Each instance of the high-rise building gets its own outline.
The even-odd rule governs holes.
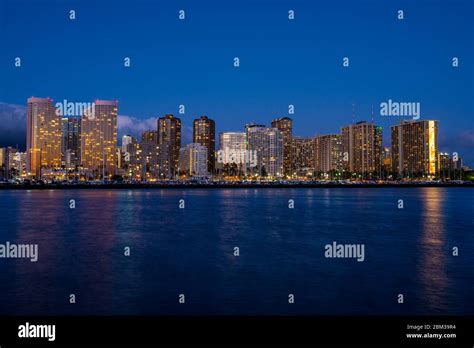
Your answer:
[[[208,150],[206,146],[196,143],[191,143],[180,149],[179,164],[179,173],[188,177],[207,176],[209,173],[207,168],[208,164]]]
[[[145,160],[141,144],[135,141],[132,141],[127,145],[126,160],[127,175],[130,179],[135,180],[145,180]]]
[[[0,148],[0,177],[1,179],[8,178],[8,165],[7,148]]]
[[[252,129],[248,128],[248,150],[256,153],[258,174],[262,176],[279,177],[283,177],[283,137],[281,132],[277,128],[257,127],[252,127]]]
[[[157,144],[158,144],[158,131],[152,130],[147,130],[149,131],[144,131],[142,134],[142,143]]]
[[[428,120],[417,121],[416,119],[411,121],[402,121],[399,125],[391,126],[392,158],[392,172],[400,177],[410,177],[433,176],[437,174],[438,168],[438,121]]]
[[[284,155],[283,164],[283,175],[291,175],[292,173],[292,119],[288,117],[278,118],[273,120],[271,124],[272,128],[275,128],[279,130],[282,136],[283,140],[283,157]]]
[[[62,117],[62,141],[61,145],[62,159],[62,165],[66,168],[78,168],[80,165],[80,132],[81,122],[80,118],[74,117]]]
[[[131,135],[123,135],[122,137],[121,148],[123,153],[125,153],[127,150],[127,145],[131,143],[133,138]]]
[[[220,161],[224,164],[236,163],[237,164],[245,164],[245,154],[247,147],[247,140],[246,133],[242,132],[221,132],[220,135],[220,154],[219,152]]]
[[[193,125],[193,142],[200,144],[206,147],[208,151],[208,162],[207,167],[209,172],[213,174],[215,167],[215,120],[210,119],[206,116],[202,116],[199,118],[194,120]]]
[[[159,173],[160,179],[174,179],[177,173],[179,161],[179,153],[181,146],[181,120],[168,113],[167,115],[158,119],[158,135],[159,157]]]
[[[328,134],[326,135],[321,135],[316,137],[314,144],[315,145],[314,149],[315,171],[321,173],[328,173],[334,171],[340,172],[344,169],[343,154],[343,149],[342,134]]]
[[[391,173],[392,169],[392,163],[391,148],[385,146],[382,150],[382,171],[383,175],[382,178],[384,179]]]
[[[110,178],[115,175],[116,169],[117,126],[118,102],[106,100],[96,100],[93,112],[87,112],[81,119],[81,163],[82,169],[87,179]]]
[[[27,152],[20,152],[18,148],[6,147],[7,164],[8,174],[8,178],[18,178],[25,177],[27,172]]]
[[[27,170],[30,176],[36,178],[42,178],[43,169],[56,169],[61,167],[61,116],[56,112],[56,108],[53,105],[53,100],[49,98],[40,98],[30,97],[27,102]]]
[[[293,171],[292,175],[300,176],[310,174],[308,173],[313,173],[315,165],[315,138],[300,138],[295,137],[293,140],[293,153],[292,157],[293,161],[292,165]]]
[[[381,168],[382,144],[382,128],[377,126],[373,123],[363,121],[342,128],[343,157],[348,160],[345,163],[345,169],[352,173],[356,173],[364,177],[369,176],[379,176]]]
[[[158,179],[159,173],[159,169],[158,167],[159,163],[158,159],[159,159],[158,131],[146,131],[142,133],[142,138],[141,147],[143,155],[143,178],[147,180],[151,180]]]

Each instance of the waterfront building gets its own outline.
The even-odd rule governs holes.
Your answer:
[[[80,118],[76,117],[62,117],[62,140],[61,144],[62,162],[62,167],[69,169],[75,169],[79,168],[81,162],[80,159],[81,148],[80,147],[80,136],[81,122]]]
[[[291,118],[287,117],[282,117],[273,120],[271,124],[272,128],[278,129],[282,135],[283,143],[283,174],[290,176],[292,175],[292,164],[293,162],[292,157],[293,153],[292,148],[292,126],[293,122]]]
[[[193,142],[203,145],[207,148],[207,154],[208,158],[207,163],[207,169],[210,173],[214,173],[215,167],[215,153],[216,149],[215,144],[215,120],[210,119],[206,116],[201,116],[201,117],[193,121]]]
[[[159,161],[158,132],[149,130],[142,133],[141,149],[143,158],[143,176],[142,174],[144,180],[154,180],[158,179],[159,175],[159,167],[158,169]]]
[[[392,160],[392,172],[401,177],[414,177],[435,176],[438,172],[438,121],[428,120],[413,120],[409,121],[402,121],[399,125],[391,126]]]
[[[364,178],[369,177],[376,177],[380,175],[382,150],[382,128],[366,121],[362,121],[355,124],[343,127],[342,130],[343,160],[348,160],[344,162],[345,170]]]
[[[293,162],[292,165],[293,171],[292,175],[297,177],[311,175],[313,174],[315,166],[315,138],[305,138],[293,137],[293,144],[292,148],[293,152],[292,157]]]
[[[42,178],[43,168],[50,171],[61,167],[61,116],[56,112],[56,108],[53,105],[53,100],[49,98],[42,98],[30,97],[27,102],[27,172],[30,177],[38,179]]]
[[[277,128],[257,127],[252,127],[247,129],[248,133],[248,150],[256,154],[256,174],[263,177],[280,178],[284,176],[283,171],[283,164],[284,160],[283,151],[283,135]]]
[[[314,145],[315,151],[314,149],[315,172],[320,173],[342,172],[344,168],[343,153],[342,134],[328,134],[326,135],[320,135],[315,138]]]
[[[167,115],[158,119],[158,142],[159,160],[158,158],[159,176],[160,179],[174,179],[177,173],[179,161],[179,153],[181,146],[181,120],[168,113]]]
[[[188,177],[201,177],[208,176],[208,150],[206,146],[196,143],[191,143],[180,149],[179,164],[179,174]]]
[[[118,105],[118,101],[102,100],[95,100],[94,105],[93,112],[86,112],[81,119],[81,166],[86,179],[110,179],[116,172],[117,123]]]

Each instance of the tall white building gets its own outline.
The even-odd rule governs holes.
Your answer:
[[[179,161],[178,172],[187,176],[187,177],[200,176],[206,176],[209,174],[208,169],[208,152],[207,147],[198,143],[191,143],[180,149],[179,154]]]
[[[266,175],[270,177],[281,177],[284,175],[283,168],[283,138],[282,134],[278,129],[259,126],[247,127],[248,139],[248,150],[256,153],[258,174],[262,175]]]
[[[218,161],[223,164],[231,164],[229,163],[243,164],[245,159],[245,152],[247,148],[247,142],[246,133],[242,132],[224,132],[220,134],[220,150],[218,154]]]

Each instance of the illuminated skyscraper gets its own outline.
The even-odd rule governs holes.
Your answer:
[[[27,112],[27,171],[31,177],[38,178],[42,178],[42,169],[55,169],[61,167],[61,115],[56,113],[56,109],[53,105],[53,100],[49,98],[38,98],[32,97],[28,99]]]
[[[75,168],[80,166],[80,132],[81,122],[80,118],[74,117],[62,117],[62,142],[61,146],[62,158],[62,165],[66,168]]]
[[[213,174],[215,167],[215,121],[210,119],[206,116],[202,116],[198,119],[195,119],[193,123],[193,142],[200,144],[206,147],[208,151],[207,152],[208,160],[207,167],[209,172]]]
[[[375,175],[376,176],[380,175],[382,150],[382,128],[377,126],[373,123],[363,121],[342,128],[342,134],[343,156],[348,161],[345,161],[345,168],[352,173],[356,173],[362,175],[363,177]]]
[[[278,177],[283,177],[283,150],[284,152],[283,143],[283,135],[277,128],[257,127],[252,127],[252,129],[248,128],[248,149],[256,153],[257,160],[257,164],[256,168],[259,175],[263,176]]]
[[[315,171],[322,173],[328,173],[332,171],[336,171],[338,172],[342,171],[344,167],[343,159],[343,155],[342,134],[328,134],[326,135],[320,135],[315,138],[315,152],[314,150],[315,158]]]
[[[392,172],[402,177],[418,177],[430,175],[433,176],[437,174],[438,170],[438,121],[427,120],[419,121],[404,121],[400,124],[391,127],[392,157]]]
[[[221,132],[220,135],[220,156],[223,164],[231,164],[229,163],[244,164],[245,152],[247,148],[247,140],[246,133],[242,132]]]
[[[167,115],[158,119],[158,135],[159,157],[159,171],[160,179],[174,179],[177,173],[179,160],[179,153],[181,146],[181,120],[168,113]]]
[[[6,148],[0,148],[0,178],[6,178],[8,174],[7,165],[7,159],[6,152]]]
[[[293,163],[292,165],[293,171],[292,175],[300,176],[305,175],[314,171],[315,163],[315,138],[298,138],[294,137],[293,140],[293,153],[292,157]]]
[[[101,178],[105,179],[110,178],[115,174],[116,168],[117,127],[118,101],[96,100],[93,112],[89,112],[81,118],[81,162],[82,168],[87,178],[97,179]]]
[[[275,128],[279,130],[282,136],[283,140],[283,157],[284,155],[283,164],[283,175],[291,175],[292,173],[292,119],[288,117],[278,118],[273,120],[271,124],[272,128]]]
[[[159,173],[159,168],[158,166],[159,162],[158,131],[144,131],[142,135],[141,147],[143,155],[143,178],[147,180],[154,179],[158,179]]]

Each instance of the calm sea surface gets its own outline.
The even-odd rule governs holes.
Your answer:
[[[474,190],[467,188],[423,188],[319,189],[196,189],[0,191],[0,243],[36,243],[39,249],[39,261],[34,263],[27,259],[0,259],[0,314],[172,314],[281,314],[285,315],[370,314],[474,314]],[[333,242],[365,244],[365,260],[324,258],[324,246]],[[405,304],[397,304],[397,294],[404,294]],[[178,294],[185,294],[185,304],[178,304]],[[288,294],[295,294],[295,304],[288,304]],[[459,257],[452,256],[452,247],[459,247]],[[76,200],[76,209],[69,209],[70,198]],[[294,199],[295,209],[288,209],[288,199]],[[76,294],[76,304],[69,304],[69,296]],[[397,209],[398,199],[404,200],[404,209]],[[185,209],[178,208],[180,198],[185,200]],[[129,257],[123,255],[126,246],[132,251]],[[234,256],[234,247],[240,248],[240,256]]]

